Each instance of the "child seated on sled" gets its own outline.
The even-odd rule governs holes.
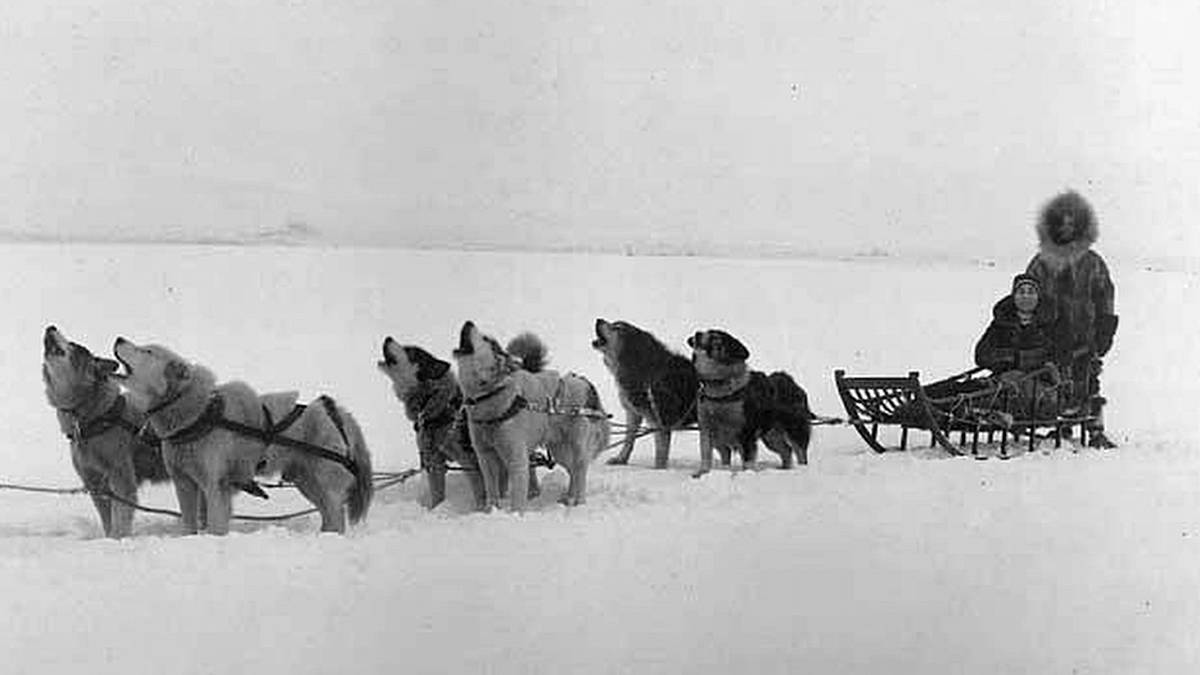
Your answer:
[[[1012,398],[1006,408],[1022,417],[1028,414],[1036,391],[1038,416],[1057,414],[1057,409],[1061,379],[1055,363],[1058,355],[1052,337],[1055,317],[1051,305],[1041,302],[1041,285],[1035,277],[1022,272],[1013,279],[1011,293],[997,302],[993,308],[993,319],[975,347],[975,361],[978,366],[989,369],[1002,386],[1008,389]]]

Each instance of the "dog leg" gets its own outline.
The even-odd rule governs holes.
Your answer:
[[[345,529],[345,495],[333,495],[323,485],[321,479],[317,477],[309,470],[298,469],[290,476],[299,492],[318,510],[322,520],[321,531],[344,533]]]
[[[474,470],[467,470],[466,472],[468,479],[474,498],[474,508],[479,511],[486,510],[487,506],[487,495],[482,473],[477,466]]]
[[[445,500],[446,470],[443,468],[431,468],[426,470],[426,480],[428,491],[428,497],[427,508],[432,509],[436,507]]]
[[[808,463],[808,457],[807,446],[797,443],[792,443],[797,463],[802,466],[806,466]]]
[[[530,465],[529,470],[529,476],[527,494],[527,498],[530,500],[538,498],[541,494],[541,490],[538,481],[536,468]]]
[[[732,461],[732,449],[727,445],[720,445],[718,449],[721,464],[723,468],[727,468],[731,467]]]
[[[508,477],[508,491],[510,503],[510,511],[521,514],[525,511],[528,495],[530,469],[527,451],[519,446],[511,449],[508,455],[507,467]]]
[[[184,535],[196,534],[199,530],[198,520],[201,516],[201,511],[205,506],[199,487],[191,478],[181,473],[172,477],[181,513],[183,530]]]
[[[611,458],[607,461],[607,464],[614,465],[623,465],[627,464],[631,455],[641,424],[643,420],[643,416],[631,410],[626,410],[626,422],[621,449],[618,455]]]
[[[229,488],[219,485],[209,485],[202,488],[207,502],[207,533],[215,535],[228,535],[232,511],[232,494]]]
[[[345,494],[334,494],[327,490],[320,490],[320,502],[317,506],[322,517],[321,531],[344,534],[346,529]]]
[[[508,472],[505,464],[497,454],[494,463],[494,467],[499,494],[499,499],[505,499],[508,495],[508,484],[509,486]]]
[[[478,457],[473,449],[469,450],[461,455],[459,463],[467,477],[474,499],[474,509],[480,511],[485,510],[487,505],[487,495],[480,463]]]
[[[493,449],[476,446],[481,475],[484,486],[486,499],[482,510],[487,511],[498,507],[502,494],[499,458]]]
[[[576,506],[584,504],[586,499],[586,494],[587,472],[588,468],[586,462],[577,462],[575,466],[569,467],[568,471],[569,481],[567,489],[563,496],[559,499],[559,503],[569,506]]]
[[[752,436],[748,439],[743,439],[738,451],[741,457],[743,470],[758,470],[757,453],[757,442]]]
[[[137,485],[131,460],[127,466],[109,476],[109,487],[115,495],[126,502],[137,503]],[[116,538],[122,538],[132,535],[132,524],[134,516],[134,508],[117,500],[112,500],[111,509],[111,537]]]
[[[700,468],[692,474],[694,478],[698,478],[711,471],[712,467],[713,451],[713,443],[710,431],[702,427],[699,433],[699,439],[701,462]]]
[[[655,469],[666,469],[668,464],[671,440],[671,429],[657,429],[654,434],[655,448]]]
[[[100,519],[103,533],[107,537],[113,537],[112,508],[114,502],[108,497],[106,492],[108,488],[102,475],[96,472],[80,472],[81,479],[92,501]]]

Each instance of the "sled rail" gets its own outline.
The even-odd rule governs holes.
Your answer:
[[[900,450],[907,450],[909,428],[928,429],[934,437],[931,442],[935,442],[941,433],[929,401],[919,381],[919,372],[913,371],[902,377],[847,377],[844,370],[839,369],[834,372],[836,386],[848,416],[847,420],[874,451],[878,453],[886,452],[888,448],[881,443],[879,436],[879,426],[900,426]],[[960,455],[956,447],[952,452]]]
[[[1038,439],[1052,438],[1058,448],[1065,434],[1078,425],[1081,441],[1086,443],[1087,425],[1095,417],[1078,413],[1067,413],[1059,406],[1051,416],[1039,416],[1034,408],[1018,410],[1010,399],[1010,389],[997,384],[986,369],[974,368],[923,387],[917,370],[903,377],[847,377],[842,369],[835,370],[835,383],[848,415],[848,421],[875,452],[882,453],[892,449],[907,450],[909,429],[924,430],[930,432],[930,447],[941,447],[952,455],[970,454],[981,459],[980,443],[992,444],[998,434],[1002,459],[1008,456],[1008,440],[1024,436],[1030,452],[1034,449]],[[880,439],[880,427],[899,426],[900,436],[898,448],[886,446]],[[1044,368],[1022,376],[1035,384],[1031,401],[1038,401],[1037,378],[1047,373]],[[958,443],[952,440],[952,432],[958,432]]]

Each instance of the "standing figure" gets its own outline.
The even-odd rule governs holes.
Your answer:
[[[1098,237],[1098,224],[1090,204],[1075,191],[1067,191],[1054,197],[1042,208],[1037,225],[1039,250],[1028,265],[1027,272],[1040,282],[1045,301],[1051,303],[1057,315],[1054,341],[1062,354],[1060,367],[1070,375],[1075,387],[1075,398],[1082,402],[1083,410],[1095,417],[1089,425],[1089,443],[1092,447],[1109,448],[1116,447],[1104,432],[1103,407],[1106,402],[1100,391],[1101,360],[1111,348],[1118,321],[1114,308],[1114,286],[1105,261],[1092,247]]]

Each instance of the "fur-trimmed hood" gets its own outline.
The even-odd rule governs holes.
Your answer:
[[[1098,239],[1099,235],[1098,223],[1091,205],[1078,193],[1072,190],[1057,195],[1047,202],[1040,211],[1036,227],[1040,253],[1047,261],[1056,267],[1073,263],[1085,254]],[[1068,214],[1076,225],[1075,235],[1068,241],[1055,241],[1052,235],[1052,228],[1060,222]]]

